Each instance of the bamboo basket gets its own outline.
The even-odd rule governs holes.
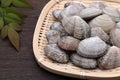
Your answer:
[[[42,11],[38,20],[35,30],[33,40],[33,49],[35,57],[39,65],[43,68],[47,70],[56,74],[57,74],[70,77],[85,79],[97,80],[101,79],[103,80],[103,79],[107,80],[105,79],[114,80],[112,79],[116,80],[120,80],[120,67],[115,69],[102,71],[102,70],[97,69],[93,70],[87,70],[77,67],[70,63],[66,64],[63,64],[57,63],[49,59],[45,56],[44,50],[44,46],[48,44],[47,40],[45,36],[46,33],[49,29],[50,25],[54,22],[55,22],[55,20],[52,15],[52,11],[56,9],[62,9],[64,8],[64,4],[67,2],[72,1],[79,1],[83,3],[87,6],[91,3],[95,1],[98,1],[96,0],[52,0],[50,1],[49,1]],[[100,1],[113,6],[119,9],[120,11],[120,0],[100,0]]]

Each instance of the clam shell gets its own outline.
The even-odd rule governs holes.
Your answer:
[[[67,33],[74,36],[75,38],[80,39],[85,38],[89,36],[90,27],[89,26],[83,19],[78,16],[74,16],[70,17],[67,17],[62,20],[62,23]]]
[[[50,28],[51,30],[55,30],[61,33],[59,34],[62,36],[68,35],[65,30],[61,23],[60,22],[56,22],[52,24]]]
[[[90,59],[82,57],[77,54],[72,54],[70,58],[73,64],[80,67],[87,69],[93,69],[97,67],[97,61],[94,59]]]
[[[81,39],[86,38],[90,36],[90,27],[83,19],[78,16],[74,16],[75,20],[74,19],[75,24],[74,22],[75,29],[74,27],[74,32],[73,36],[78,39]]]
[[[105,55],[101,58],[99,60],[99,65],[100,69],[111,69],[115,68],[120,67],[120,48],[116,47],[117,46],[114,46],[110,47],[106,55]]]
[[[94,2],[88,6],[91,8],[94,7],[95,8],[103,10],[106,6],[104,3],[100,2]]]
[[[102,10],[95,8],[85,8],[87,9],[83,9],[80,13],[80,17],[86,19],[91,19],[101,14],[102,14]]]
[[[57,43],[60,37],[60,32],[59,32],[55,30],[50,30],[46,33],[46,37],[47,39],[49,44],[53,44]]]
[[[47,57],[55,61],[62,63],[67,63],[69,59],[67,53],[66,55],[65,51],[61,50],[56,44],[50,44],[44,47],[45,54],[47,55]]]
[[[104,14],[102,15],[101,15],[95,18],[89,22],[90,27],[101,27],[104,31],[108,33],[114,28],[115,28],[116,24],[108,15]]]
[[[107,50],[108,47],[107,44],[98,37],[96,36],[97,37],[92,37],[82,40],[79,44],[77,49],[77,53],[81,56],[88,58],[96,58],[100,57],[104,55],[106,50]]]
[[[94,27],[96,28],[92,28],[91,31],[91,37],[93,37],[97,36],[103,40],[103,41],[107,42],[109,40],[109,36],[105,33],[101,27]]]
[[[103,14],[104,13],[110,16],[113,20],[113,21],[118,22],[120,21],[120,13],[118,9],[110,6],[109,7],[105,7],[103,10]]]
[[[65,3],[64,8],[65,6],[65,8],[71,5],[77,5],[82,8],[85,9],[85,6],[81,3],[78,1],[74,1],[70,2]]]
[[[69,35],[73,35],[74,31],[74,27],[75,21],[74,22],[75,18],[73,17],[67,17],[62,20],[62,24],[65,30]]]
[[[74,38],[70,36],[65,36],[61,38],[60,38],[58,42],[58,46],[63,49],[65,50],[74,51],[75,51],[78,45],[79,41],[79,40]]]
[[[79,5],[71,5],[62,10],[62,12],[60,14],[60,18],[61,20],[65,17],[78,16],[80,15],[81,10],[83,10],[83,8],[78,6]]]
[[[55,19],[60,21],[60,14],[62,10],[57,9],[53,11],[52,14]]]
[[[110,35],[111,43],[116,46],[120,48],[120,29],[116,28],[112,30],[111,29]]]

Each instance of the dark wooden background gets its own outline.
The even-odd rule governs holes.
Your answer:
[[[47,71],[39,67],[39,66],[36,62],[33,54],[32,45],[33,35],[37,20],[42,9],[49,0],[28,0],[32,5],[34,8],[34,10],[28,9],[20,9],[20,11],[21,11],[28,15],[28,17],[24,20],[25,22],[26,23],[22,26],[23,28],[22,32],[20,33],[21,41],[21,48],[19,52],[16,51],[11,45],[7,39],[5,41],[1,40],[1,37],[0,40],[0,80],[71,80],[69,79],[74,80],[71,78],[60,76],[50,73]]]

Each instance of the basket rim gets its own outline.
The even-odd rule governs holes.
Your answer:
[[[80,76],[90,77],[88,78],[92,77],[96,78],[94,77],[99,78],[116,78],[114,77],[118,78],[116,77],[120,78],[120,72],[116,72],[112,73],[113,72],[109,73],[104,71],[102,73],[106,75],[102,75],[99,73],[96,74],[92,72],[90,73],[85,73],[85,75],[82,75],[73,73],[69,73],[65,71],[65,72],[62,71],[58,69],[54,69],[52,66],[48,66],[46,63],[42,62],[39,60],[40,58],[38,46],[38,41],[40,30],[40,29],[45,18],[45,17],[53,5],[57,3],[57,0],[50,0],[43,9],[38,19],[38,21],[36,25],[35,32],[34,30],[33,43],[33,52],[36,60],[41,67],[53,73],[58,74],[65,76],[73,77],[78,78],[80,78]],[[59,0],[62,1],[64,0]],[[93,0],[88,0],[91,1]],[[108,1],[109,1],[109,0],[105,0]],[[119,0],[116,1],[119,1],[120,2]],[[113,0],[110,0],[111,1]]]

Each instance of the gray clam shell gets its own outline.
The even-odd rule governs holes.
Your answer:
[[[74,51],[75,51],[79,43],[79,40],[70,36],[66,36],[62,37],[60,40],[59,38],[58,45],[59,47],[65,50]]]
[[[119,67],[120,67],[120,48],[116,47],[117,46],[114,46],[110,47],[106,55],[105,55],[101,58],[99,60],[99,68],[102,69],[113,69]]]
[[[77,54],[72,54],[70,58],[73,64],[80,67],[87,69],[93,69],[97,67],[97,61],[94,59],[90,59],[82,57]]]
[[[83,19],[78,16],[74,16],[75,20],[74,23],[75,29],[74,27],[74,32],[73,36],[78,39],[87,38],[91,35],[89,35],[90,33],[90,27]]]
[[[116,28],[112,30],[111,29],[110,35],[111,43],[116,46],[120,48],[120,29]]]
[[[96,28],[92,28],[91,31],[91,37],[93,37],[97,36],[103,40],[103,41],[107,42],[109,39],[109,35],[108,37],[107,33],[105,33],[101,27],[94,27]]]
[[[104,3],[100,2],[94,2],[88,6],[91,8],[92,7],[103,10],[106,6]]]
[[[67,63],[69,59],[67,54],[62,50],[55,44],[50,44],[44,47],[45,54],[47,55],[47,57],[55,61],[62,63]]]
[[[62,10],[57,9],[52,12],[53,17],[59,21],[60,21],[60,14]]]
[[[107,33],[109,33],[112,29],[116,27],[116,23],[111,19],[111,17],[105,14],[104,14],[102,15],[101,15],[95,18],[89,22],[89,26],[92,27],[100,27]]]
[[[62,24],[65,30],[69,35],[73,35],[74,31],[74,25],[75,23],[74,22],[75,18],[73,17],[67,17],[62,20]]]
[[[108,15],[112,18],[113,21],[118,22],[120,21],[120,13],[118,9],[110,6],[109,7],[105,7],[103,10],[103,14],[104,13]]]
[[[74,20],[73,22],[74,18],[75,17],[64,17],[66,18],[62,19],[62,24],[65,30],[69,35],[73,35],[74,31]]]
[[[108,47],[106,43],[98,37],[96,36],[97,37],[92,37],[82,40],[79,44],[77,49],[77,53],[81,56],[88,58],[96,58],[100,57],[104,55],[106,50],[107,50]]]
[[[53,44],[57,43],[60,37],[60,32],[59,32],[55,30],[50,30],[46,33],[46,37],[47,39],[49,44]]]
[[[77,5],[82,8],[84,9],[85,7],[83,4],[77,1],[72,1],[74,2],[69,2],[65,3],[64,7],[66,8],[67,7],[71,5]]]
[[[84,38],[89,37],[89,33],[90,29],[89,25],[81,18],[78,16],[74,16],[70,17],[67,17],[62,20],[62,23],[65,29],[68,34],[73,36],[78,39],[80,39]]]
[[[80,17],[86,19],[91,19],[101,14],[102,14],[102,10],[92,7],[93,8],[89,8],[83,9],[80,13]]]
[[[71,5],[62,10],[62,12],[60,14],[60,18],[61,20],[66,17],[77,16],[79,16],[81,11],[85,8],[81,7],[77,6],[79,5]]]
[[[59,34],[62,36],[68,35],[65,30],[61,23],[60,22],[56,22],[52,24],[50,28],[51,30],[55,30],[61,33]]]

